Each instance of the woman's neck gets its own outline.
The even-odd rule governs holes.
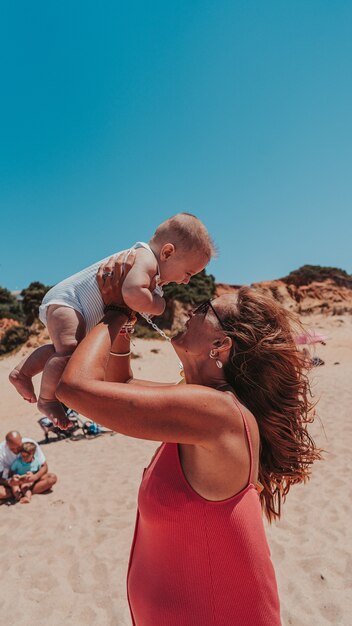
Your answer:
[[[213,363],[200,365],[199,362],[193,364],[191,363],[184,364],[184,373],[187,384],[194,384],[212,387],[216,389],[228,385],[222,369],[217,368],[217,371],[214,372]]]

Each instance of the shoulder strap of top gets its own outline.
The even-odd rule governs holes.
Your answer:
[[[145,249],[149,250],[155,259],[157,263],[157,276],[160,276],[160,271],[159,264],[157,260],[153,251],[149,245],[149,244],[144,242],[138,241],[133,245],[131,249],[145,248]]]
[[[151,248],[150,248],[149,244],[141,241],[137,241],[132,247],[132,249],[144,248],[152,252]]]
[[[250,457],[250,464],[249,477],[248,484],[252,484],[252,479],[253,457],[253,451],[251,438],[249,428],[243,411],[241,407],[241,406],[232,392],[230,392],[235,404],[239,411],[242,417],[248,442]]]

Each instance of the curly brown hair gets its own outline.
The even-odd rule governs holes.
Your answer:
[[[281,516],[281,507],[292,484],[304,482],[309,478],[312,463],[321,457],[321,450],[317,448],[307,429],[307,424],[314,420],[312,395],[307,374],[305,358],[297,348],[294,339],[294,329],[303,329],[298,319],[271,297],[257,289],[249,287],[241,287],[238,293],[237,306],[224,311],[223,321],[228,329],[227,333],[233,340],[233,345],[228,363],[224,365],[224,371],[227,382],[232,386],[241,402],[250,410],[257,420],[260,434],[260,455],[259,478],[264,488],[260,495],[263,510],[269,522]]]

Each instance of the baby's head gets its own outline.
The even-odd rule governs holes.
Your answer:
[[[179,213],[159,225],[149,243],[159,261],[161,285],[173,282],[187,284],[192,276],[203,270],[215,253],[215,247],[207,230],[201,221],[193,215],[188,213]]]
[[[29,463],[33,461],[36,450],[36,446],[35,443],[31,442],[24,442],[22,446],[20,453],[23,461],[27,463]]]

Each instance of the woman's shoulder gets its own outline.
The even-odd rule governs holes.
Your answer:
[[[223,389],[223,395],[226,396],[227,400],[226,406],[232,407],[231,414],[234,426],[234,427],[238,426],[236,430],[243,432],[243,426],[253,439],[259,438],[259,430],[257,420],[256,418],[250,410],[240,399],[229,385],[228,387]]]

